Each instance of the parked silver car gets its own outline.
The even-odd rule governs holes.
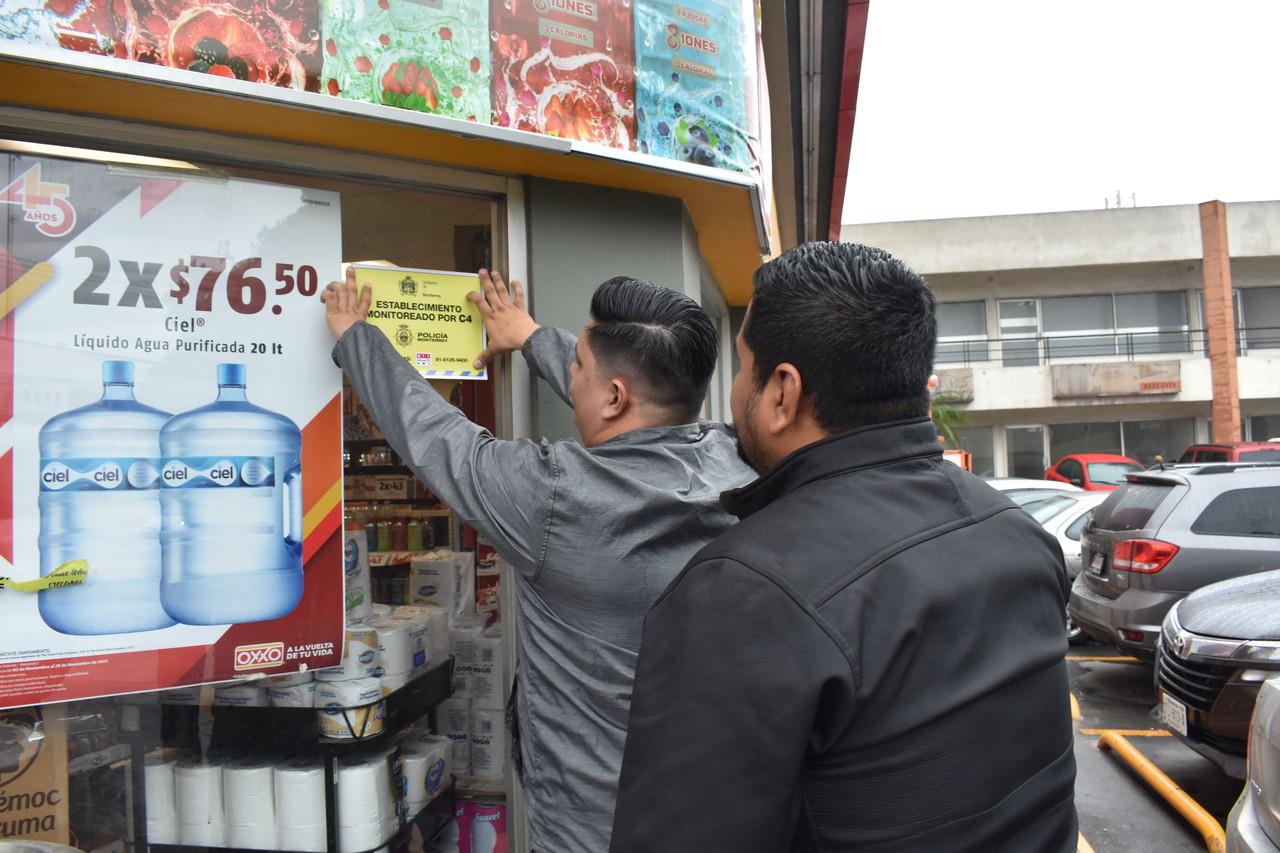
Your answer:
[[[1068,610],[1071,619],[1091,636],[1145,660],[1152,660],[1165,615],[1173,605],[1194,590],[1217,581],[1280,568],[1280,464],[1227,463],[1149,471],[1130,475],[1094,512],[1082,538],[1082,570],[1073,584]]]
[[[1248,764],[1248,776],[1242,795],[1230,815],[1226,835],[1226,853],[1280,853],[1280,676],[1266,681],[1259,692],[1252,720]]]

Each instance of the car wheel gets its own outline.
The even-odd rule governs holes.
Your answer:
[[[1088,643],[1091,639],[1088,634],[1084,632],[1083,628],[1073,622],[1068,612],[1066,619],[1067,633],[1067,639],[1070,646],[1076,646]]]

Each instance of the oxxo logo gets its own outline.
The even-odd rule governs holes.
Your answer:
[[[234,651],[234,671],[240,671],[270,668],[280,666],[284,663],[285,653],[284,643],[280,642],[266,643],[237,646]]]

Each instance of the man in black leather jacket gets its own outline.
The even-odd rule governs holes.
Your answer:
[[[723,505],[743,520],[695,556],[648,613],[638,665],[612,840],[613,853],[767,853],[809,851],[1070,853],[1076,849],[1075,772],[1068,698],[1064,612],[1068,587],[1060,549],[1033,519],[979,480],[943,459],[925,394],[937,337],[933,298],[922,278],[884,251],[851,244],[802,245],[760,268],[738,350],[742,362],[731,399],[743,453],[762,475],[756,482],[722,496]]]

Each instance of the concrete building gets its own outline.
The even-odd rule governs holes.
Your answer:
[[[1040,477],[1048,463],[1074,451],[1117,452],[1149,464],[1157,454],[1175,460],[1188,444],[1227,437],[1258,440],[1280,437],[1280,201],[1120,209],[843,226],[841,239],[883,246],[926,276],[938,299],[939,343],[936,365],[943,391],[966,415],[967,425],[959,431],[962,446],[972,452],[977,474]],[[1225,213],[1228,262],[1216,263],[1219,243],[1204,217]],[[1210,284],[1210,309],[1205,309],[1205,283]],[[1214,317],[1214,299],[1225,307]]]

